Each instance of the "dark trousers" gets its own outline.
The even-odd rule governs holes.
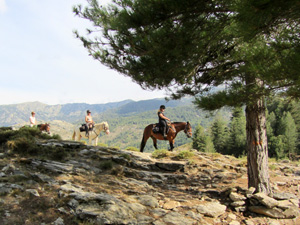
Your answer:
[[[163,120],[159,121],[159,122],[162,132],[162,133],[165,137],[166,134],[167,122]]]

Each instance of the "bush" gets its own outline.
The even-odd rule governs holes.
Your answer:
[[[104,147],[108,147],[108,145],[104,143],[98,143],[97,146]]]
[[[18,130],[0,129],[0,144],[5,145],[8,149],[12,151],[12,153],[16,153],[22,155],[37,155],[41,157],[48,157],[52,159],[62,160],[66,155],[66,153],[63,148],[54,148],[52,149],[48,147],[42,146],[38,146],[36,143],[36,139],[56,139],[60,140],[61,139],[59,135],[55,135],[51,136],[45,133],[40,132],[40,130],[34,127],[23,127]]]
[[[184,151],[180,151],[176,157],[180,159],[186,159],[190,158],[194,156],[194,153],[190,151],[186,150],[182,150]]]
[[[139,152],[139,149],[135,147],[130,146],[128,147],[124,150],[135,151]]]
[[[155,158],[159,158],[157,159],[168,157],[169,155],[169,154],[168,150],[163,149],[161,150],[156,150],[152,153],[152,157]]]
[[[128,154],[124,154],[126,153],[122,154],[119,156],[129,161],[131,160],[131,156]]]

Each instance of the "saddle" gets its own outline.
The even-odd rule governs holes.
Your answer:
[[[82,124],[80,128],[79,127],[80,132],[86,132],[86,124]],[[89,127],[89,131],[92,131],[94,127],[94,124],[90,129]]]
[[[158,124],[160,123],[156,123],[153,127],[152,129],[153,133],[157,134],[160,133],[162,134],[163,132],[163,127]],[[168,124],[166,128],[166,133],[168,133],[170,127]]]

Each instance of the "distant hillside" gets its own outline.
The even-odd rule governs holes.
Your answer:
[[[36,111],[36,116],[38,121],[43,121],[62,120],[71,123],[80,119],[80,118],[84,118],[87,109],[92,111],[94,116],[109,109],[116,108],[129,103],[133,100],[125,100],[125,101],[109,103],[105,104],[94,104],[78,103],[74,103],[59,105],[49,105],[38,102],[30,102],[18,104],[6,105],[0,105],[0,126],[10,126],[23,123],[28,123],[31,111]]]
[[[199,123],[207,129],[214,117],[210,114],[196,108],[193,104],[191,98],[185,98],[181,100],[167,102],[163,99],[156,99],[139,101],[135,102],[130,100],[121,102],[102,104],[97,104],[93,105],[80,103],[61,105],[54,105],[52,106],[37,102],[12,105],[0,106],[0,126],[14,126],[19,127],[28,124],[28,120],[31,110],[36,111],[38,121],[43,122],[50,122],[51,126],[51,132],[59,135],[65,140],[70,140],[73,132],[74,128],[83,123],[86,110],[89,109],[92,111],[93,118],[95,122],[107,121],[109,123],[111,135],[100,134],[99,142],[111,146],[123,148],[132,147],[139,148],[144,128],[149,124],[158,123],[157,111],[160,105],[166,105],[166,110],[165,115],[170,118],[174,122],[185,122],[189,121],[194,130]],[[193,139],[188,139],[184,133],[180,132],[177,136],[175,142],[175,147],[190,143]],[[227,122],[231,115],[231,110],[222,109],[221,114]],[[145,151],[153,151],[152,140],[149,139],[146,146]],[[158,148],[168,148],[168,142],[164,141],[158,141]]]

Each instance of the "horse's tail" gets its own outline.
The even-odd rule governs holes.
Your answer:
[[[145,137],[144,139],[145,135],[144,133],[143,136],[140,147],[140,152],[143,152],[145,145]]]
[[[75,129],[74,129],[72,137],[72,140],[75,140],[75,136],[76,134]]]

